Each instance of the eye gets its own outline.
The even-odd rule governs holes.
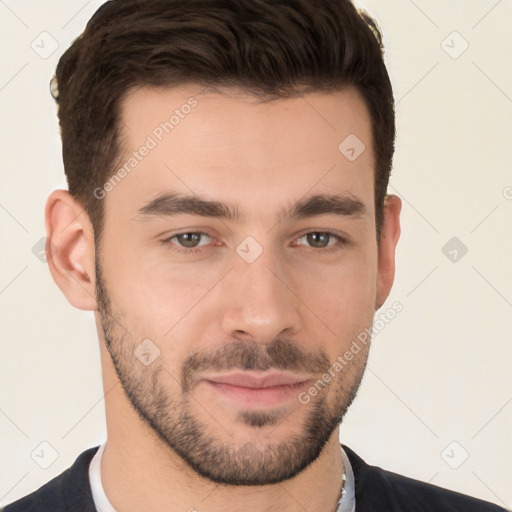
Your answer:
[[[165,243],[170,243],[172,250],[186,254],[200,251],[199,247],[206,245],[211,241],[212,237],[206,233],[202,232],[186,232],[171,236],[163,241]]]
[[[207,248],[202,249],[202,247],[210,245],[214,238],[205,232],[186,232],[175,234],[161,241],[173,251],[182,254],[189,254],[198,253]],[[326,231],[312,231],[301,235],[293,244],[294,247],[301,245],[306,244],[317,252],[326,251],[334,251],[339,250],[349,242],[342,237],[334,233]]]
[[[335,246],[336,244],[340,245],[344,245],[346,242],[346,240],[340,236],[330,232],[313,231],[307,233],[300,237],[297,241],[300,245],[301,240],[303,240],[313,248],[321,250],[324,249],[329,250],[328,247]]]

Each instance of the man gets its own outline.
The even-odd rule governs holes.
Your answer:
[[[400,199],[386,193],[392,161],[395,133],[392,90],[382,56],[381,37],[373,21],[346,0],[216,0],[114,0],[102,6],[60,61],[52,88],[59,105],[64,162],[70,191],[58,190],[49,196],[46,213],[48,263],[54,280],[74,307],[95,312],[101,351],[108,435],[106,444],[83,452],[71,468],[32,494],[6,507],[4,512],[31,511],[289,511],[493,511],[500,507],[369,466],[339,440],[339,426],[361,383],[369,351],[368,333],[376,312],[388,297],[394,277],[394,255],[400,232]]]

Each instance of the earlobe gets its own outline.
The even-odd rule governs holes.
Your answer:
[[[65,190],[56,190],[50,194],[47,201],[45,215],[47,238],[46,248],[48,265],[53,278],[70,303],[77,308],[85,310],[97,310],[95,295],[94,236],[93,229],[88,216],[79,203]]]
[[[388,195],[385,200],[384,217],[381,234],[381,244],[378,259],[377,294],[375,308],[376,311],[383,305],[389,294],[394,280],[395,272],[395,253],[397,244],[401,233],[400,226],[400,215],[402,204],[400,198],[394,195]]]

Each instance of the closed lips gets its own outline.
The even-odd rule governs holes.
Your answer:
[[[239,373],[237,374],[233,374],[217,376],[211,376],[205,377],[205,380],[215,383],[255,389],[262,389],[279,386],[293,386],[301,384],[307,381],[310,377],[306,375],[285,374],[283,373],[258,376],[247,374]]]

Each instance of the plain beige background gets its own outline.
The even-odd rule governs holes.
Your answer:
[[[382,313],[398,301],[404,308],[374,339],[368,370],[358,396],[341,427],[341,439],[368,461],[393,471],[512,507],[512,388],[511,383],[512,243],[512,42],[511,38],[512,4],[511,0],[366,0],[360,3],[376,16],[385,31],[386,56],[397,99],[398,143],[390,191],[403,198],[402,237],[398,247],[396,282]],[[65,187],[56,114],[48,84],[60,54],[81,31],[102,0],[0,0],[0,37],[2,56],[0,80],[1,124],[0,264],[1,343],[0,348],[0,504],[8,503],[30,492],[71,465],[80,452],[105,440],[104,408],[97,337],[92,315],[70,307],[52,280],[46,265],[37,255],[44,228],[43,214],[46,197],[52,189]]]

